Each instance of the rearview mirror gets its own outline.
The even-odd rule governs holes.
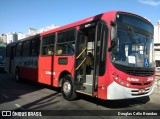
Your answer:
[[[111,45],[109,49],[108,48],[109,53],[116,45],[117,44],[116,40],[112,40],[114,41],[111,41]]]
[[[110,26],[116,26],[116,23],[113,21],[111,21],[110,24]]]

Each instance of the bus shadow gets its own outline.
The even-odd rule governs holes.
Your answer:
[[[58,88],[54,88],[54,87],[42,84],[36,82],[23,79],[22,81],[18,82],[12,77],[10,75],[6,75],[3,71],[1,72],[0,70],[0,75],[1,77],[0,82],[1,80],[0,87],[0,105],[2,104],[2,106],[4,103],[14,101],[19,99],[23,96],[28,95],[36,95],[36,91],[37,93],[41,93],[42,91],[43,95],[46,95],[46,96],[39,100],[29,104],[28,106],[27,104],[25,108],[29,108],[32,104],[32,106],[35,104],[41,103],[41,107],[43,104],[42,105],[43,100],[45,102],[44,105],[50,105],[49,102],[55,98],[55,96],[60,95],[60,89]],[[50,93],[49,94],[46,90],[46,94],[45,94],[45,90],[43,93],[43,88],[44,90],[45,88],[50,90],[54,90],[56,92]],[[2,111],[3,107],[0,106],[0,108]],[[35,98],[37,97],[32,96]],[[6,84],[8,85],[5,85]],[[47,102],[49,103],[46,103]]]
[[[60,92],[61,92],[60,88],[55,88],[51,86],[46,85],[31,81],[27,80],[23,80],[20,84],[18,83],[14,80],[9,77],[11,76],[6,76],[5,75],[7,74],[2,74],[2,78],[4,76],[6,77],[1,79],[0,89],[1,93],[9,96],[9,98],[2,98],[4,95],[0,97],[0,104],[7,102],[10,102],[22,98],[20,97],[26,95],[30,95],[30,96],[38,94],[42,92],[44,96],[44,97],[41,98],[30,102],[22,107],[24,109],[37,109],[49,106],[53,104],[54,106],[54,103],[56,108],[53,109],[57,109],[58,108],[56,104],[59,103],[63,103],[64,99],[61,99],[62,96]],[[86,95],[80,94],[78,94],[79,98],[75,101],[83,100],[102,107],[115,109],[128,107],[132,107],[138,105],[142,105],[148,102],[150,99],[149,97],[145,97],[132,99],[118,100],[103,100],[91,97]],[[43,88],[44,90],[45,88],[54,91],[52,92],[48,91],[50,92],[45,91],[43,92]],[[33,99],[37,97],[33,96]],[[1,110],[3,107],[0,108]],[[7,85],[7,86],[5,85],[6,83]],[[39,92],[36,92],[37,91]],[[47,93],[49,94],[46,94]]]
[[[90,102],[99,106],[105,107],[108,108],[116,109],[116,108],[118,109],[119,108],[132,107],[137,105],[141,105],[145,104],[150,101],[150,97],[148,96],[137,98],[129,99],[113,100],[104,100],[96,98],[81,94],[78,94],[80,98],[78,98],[78,100],[82,99],[83,100]]]
[[[21,107],[16,109],[15,111],[24,110],[35,110],[39,109],[39,110],[43,109],[44,111],[45,107],[47,110],[48,106],[55,105],[61,101],[57,98],[61,96],[60,93],[56,92],[52,94],[50,94],[47,96],[41,98],[32,102],[26,104]],[[59,106],[56,106],[52,107],[52,109],[57,109],[58,107]]]

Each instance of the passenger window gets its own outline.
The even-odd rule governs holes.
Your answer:
[[[16,56],[21,56],[22,47],[22,43],[19,43],[16,48]]]
[[[6,57],[10,57],[11,47],[12,46],[7,46],[6,49]]]
[[[31,47],[30,49],[31,45],[31,42],[30,41],[27,41],[23,42],[23,54],[22,52],[23,56],[30,56],[30,51]]]
[[[31,55],[34,56],[38,56],[39,54],[39,53],[40,39],[38,38],[33,40],[32,41],[32,48]]]
[[[58,36],[56,50],[56,54],[58,55],[73,54],[74,54],[75,44],[75,29],[70,29],[72,30],[63,31],[58,33]]]
[[[42,37],[42,42],[41,55],[53,55],[54,53],[54,46],[55,38],[55,34],[52,34]]]

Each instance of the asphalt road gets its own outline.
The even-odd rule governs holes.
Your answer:
[[[149,97],[122,100],[110,101],[106,101],[98,99],[88,96],[80,94],[78,99],[73,101],[68,101],[64,99],[63,98],[60,92],[60,89],[51,87],[46,85],[35,83],[36,82],[24,81],[19,83],[14,80],[11,76],[3,72],[0,72],[0,111],[9,110],[21,112],[30,111],[42,111],[42,114],[46,114],[47,115],[42,115],[42,117],[36,117],[39,118],[60,118],[58,119],[65,118],[71,119],[74,118],[102,118],[106,119],[106,115],[103,115],[105,111],[109,113],[108,115],[116,115],[114,116],[107,116],[107,119],[118,119],[125,118],[129,119],[138,118],[146,118],[150,119],[151,117],[160,119],[160,116],[141,116],[141,112],[140,115],[134,116],[122,116],[118,116],[117,112],[121,115],[122,115],[123,112],[128,113],[132,112],[131,113],[133,115],[133,111],[140,112],[145,110],[146,111],[153,112],[150,110],[160,110],[160,94],[156,87],[155,92]],[[16,114],[15,113],[13,117],[8,116],[7,118],[23,118],[20,116],[16,116]],[[1,112],[0,118],[2,118],[6,119],[6,117],[2,117],[2,113]],[[27,118],[34,118],[32,117],[24,117]],[[53,110],[55,111],[50,111]]]

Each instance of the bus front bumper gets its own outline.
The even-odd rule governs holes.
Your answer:
[[[143,93],[140,93],[140,89],[128,88],[118,84],[119,83],[114,82],[110,84],[107,90],[107,99],[109,100],[113,100],[124,99],[135,98],[140,97],[147,96],[151,95],[154,89],[155,85],[155,83],[150,87],[148,87],[144,89],[142,90],[144,90]]]

